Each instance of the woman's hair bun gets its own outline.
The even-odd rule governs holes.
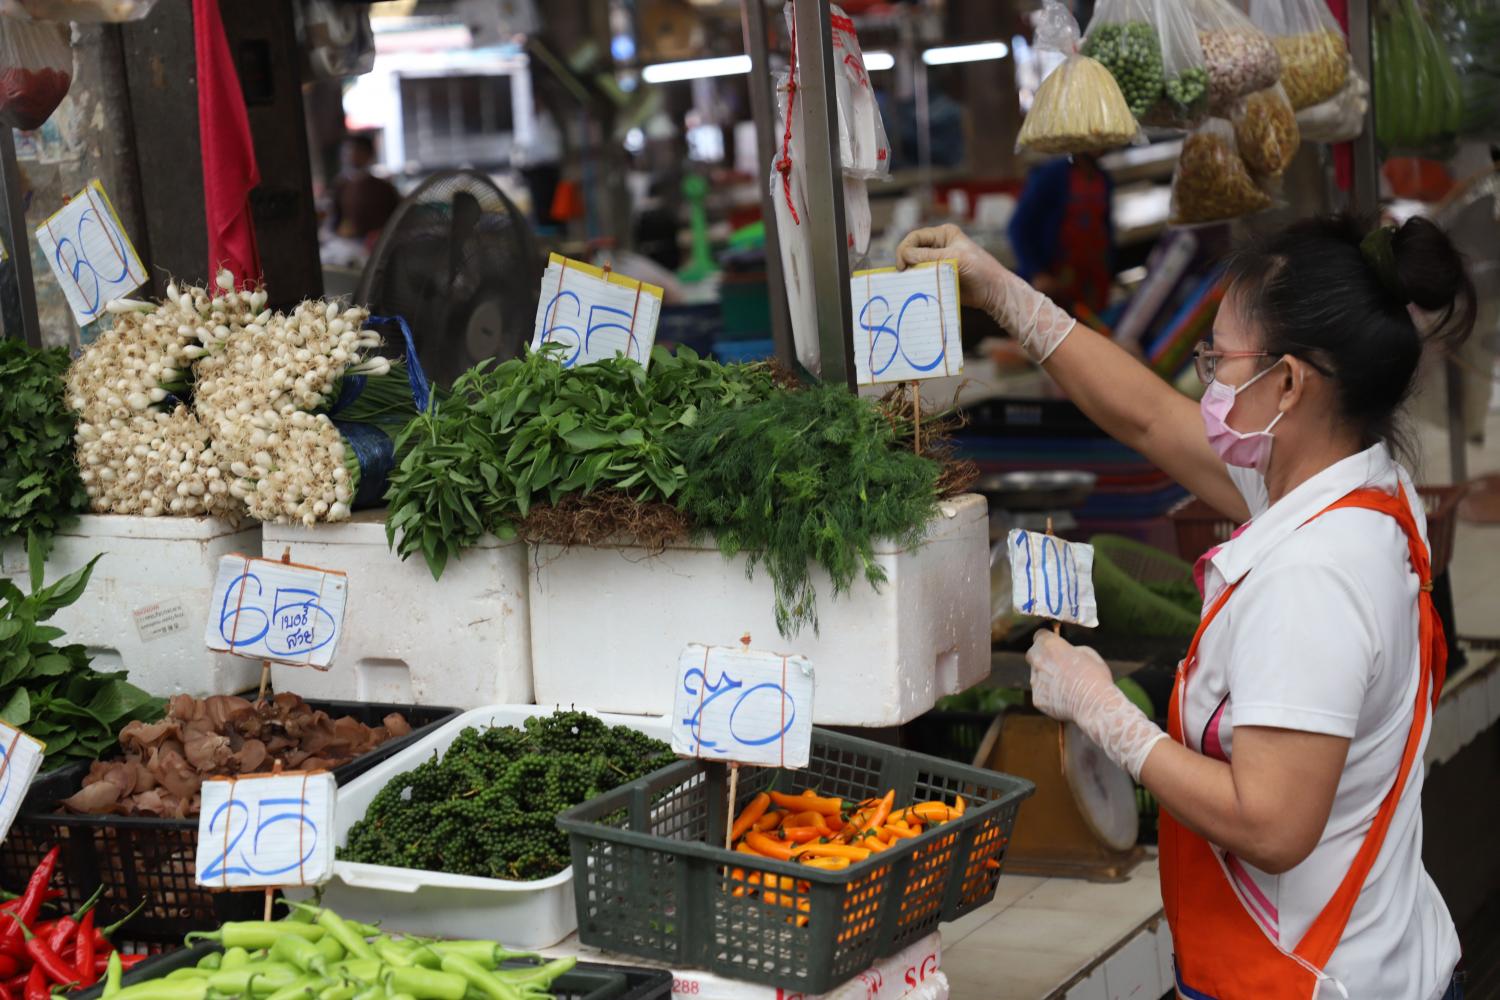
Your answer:
[[[1474,324],[1476,308],[1476,295],[1463,258],[1448,235],[1428,218],[1413,216],[1392,233],[1391,242],[1397,281],[1406,298],[1425,312],[1437,314],[1437,320],[1427,327],[1428,338],[1456,344],[1467,338]]]

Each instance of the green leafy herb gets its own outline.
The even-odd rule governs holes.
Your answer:
[[[660,349],[653,353],[650,375],[634,362],[620,357],[565,370],[557,361],[558,348],[545,347],[520,359],[473,368],[455,380],[450,398],[436,401],[408,425],[396,440],[399,464],[389,477],[387,535],[402,558],[421,552],[436,579],[450,560],[488,534],[510,539],[535,503],[554,504],[565,497],[609,489],[623,491],[640,502],[672,500],[687,477],[670,432],[703,420],[704,415],[762,399],[773,390],[770,370],[762,366],[722,366],[684,350],[673,356]]]
[[[12,538],[24,541],[34,536],[44,557],[55,532],[69,524],[77,513],[87,508],[88,499],[74,459],[74,417],[65,404],[65,374],[70,362],[63,348],[32,350],[17,340],[0,338],[0,544]]]
[[[32,593],[26,594],[10,580],[0,579],[0,718],[46,744],[45,768],[76,760],[94,760],[114,746],[118,733],[132,720],[153,721],[162,715],[166,704],[127,682],[124,672],[102,673],[93,670],[84,645],[55,645],[64,635],[62,630],[42,623],[83,595],[98,556],[85,567],[43,588],[33,583]]]
[[[689,475],[677,501],[702,532],[713,532],[724,555],[748,554],[750,571],[763,562],[775,585],[777,625],[783,636],[791,636],[808,624],[817,629],[816,596],[810,567],[817,564],[829,573],[836,595],[847,591],[858,573],[877,587],[886,577],[873,552],[876,539],[889,538],[904,546],[917,542],[935,509],[940,466],[903,448],[892,422],[873,401],[857,397],[838,385],[777,394],[745,408],[717,411],[674,435]]]

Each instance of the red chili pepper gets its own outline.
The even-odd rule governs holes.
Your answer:
[[[133,954],[131,955],[121,955],[121,961],[123,969],[128,970],[141,963],[147,960],[150,956],[146,954]]]
[[[97,982],[98,974],[95,970],[94,912],[91,908],[84,915],[78,929],[77,942],[77,953],[74,964],[81,987],[87,988]]]
[[[13,994],[9,988],[2,983],[0,983],[0,1000],[13,1000]]]
[[[19,971],[20,965],[18,961],[14,956],[6,955],[0,955],[0,980],[8,979],[13,976]]]
[[[139,905],[120,920],[96,932],[96,939],[101,939],[107,944],[123,926],[141,913],[147,905],[147,900],[143,899]]]
[[[21,950],[22,925],[35,921],[61,851],[58,846],[54,846],[44,857],[32,874],[22,895],[21,903],[11,914],[9,923],[0,935],[0,952],[15,954]]]
[[[23,923],[22,930],[25,937],[24,950],[34,962],[33,975],[38,968],[43,970],[53,986],[77,982],[74,969],[61,959],[44,939],[34,934]],[[27,992],[30,993],[30,979],[28,979]]]
[[[50,1000],[50,991],[44,977],[43,968],[39,965],[34,965],[31,970],[25,982],[24,995],[24,1000]]]

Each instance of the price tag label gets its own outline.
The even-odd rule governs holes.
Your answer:
[[[68,302],[78,324],[84,326],[100,318],[108,302],[128,295],[147,281],[147,273],[99,181],[94,179],[62,209],[51,216],[36,230],[37,242]]]
[[[8,724],[0,723],[0,841],[7,834],[21,806],[33,779],[40,769],[45,754],[45,745]]]
[[[648,367],[664,294],[661,288],[552,253],[543,277],[532,345],[533,349],[552,343],[564,345],[561,362],[567,368],[621,355]]]
[[[1014,608],[1020,612],[1090,627],[1097,627],[1097,612],[1092,582],[1093,550],[1089,544],[1067,542],[1054,536],[1021,530],[1010,530],[1008,538]]]
[[[259,888],[317,884],[331,877],[334,863],[334,813],[336,790],[331,772],[292,772],[283,774],[210,779],[203,781],[195,875],[198,884],[218,888]]]
[[[680,658],[672,724],[672,747],[677,754],[729,762],[795,768],[805,767],[809,760],[813,712],[814,672],[807,658],[732,647],[690,644]]]
[[[205,635],[206,645],[213,650],[289,664],[328,668],[340,636],[347,598],[347,575],[342,572],[234,554],[220,558]]]
[[[857,381],[861,384],[911,381],[957,374],[962,370],[962,352],[958,269],[955,261],[940,261],[899,272],[892,268],[857,272],[851,277],[852,331]]]

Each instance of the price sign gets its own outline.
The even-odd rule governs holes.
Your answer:
[[[552,253],[542,281],[532,348],[551,343],[563,345],[562,364],[568,368],[621,354],[648,367],[664,294],[661,288]]]
[[[955,261],[940,261],[899,272],[892,268],[857,272],[851,279],[852,325],[857,382],[864,384],[911,381],[956,374],[962,370],[962,355],[958,269]]]
[[[29,789],[32,780],[41,767],[45,750],[45,745],[8,724],[0,723],[0,839],[4,838],[13,822]]]
[[[36,231],[37,242],[62,290],[79,325],[84,326],[99,319],[109,301],[126,296],[146,281],[147,274],[100,182],[96,179],[59,211],[46,220]]]
[[[271,661],[327,669],[332,659],[342,627],[347,597],[347,576],[342,572],[233,554],[220,558],[204,640],[210,649]]]
[[[334,778],[329,772],[294,772],[281,774],[208,779],[203,782],[195,874],[198,884],[219,888],[262,888],[321,883],[332,875],[334,860],[334,812],[336,793]]]
[[[807,658],[752,650],[744,647],[725,647],[690,644],[680,658],[672,722],[672,747],[677,754],[729,762],[796,768],[808,765],[813,713],[814,674]]]
[[[1097,612],[1092,582],[1093,548],[1088,544],[1066,542],[1052,535],[1012,529],[1008,536],[1014,607],[1020,612],[1090,627],[1097,627]]]

